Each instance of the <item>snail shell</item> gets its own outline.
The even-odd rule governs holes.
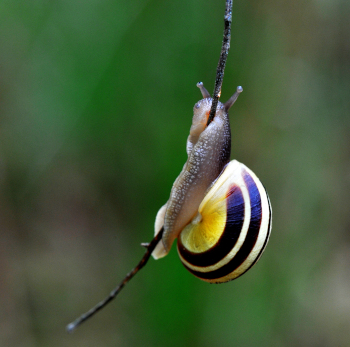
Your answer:
[[[212,122],[207,126],[212,99],[201,83],[197,84],[201,91],[204,98],[194,105],[194,114],[186,148],[188,159],[178,177],[174,182],[168,202],[160,209],[157,215],[155,225],[155,235],[164,227],[162,241],[157,246],[152,254],[155,260],[164,256],[169,252],[173,241],[177,238],[177,247],[180,258],[185,267],[198,278],[211,283],[220,283],[229,281],[241,275],[257,262],[267,244],[272,224],[272,214],[270,202],[266,191],[257,176],[243,164],[233,159],[230,163],[231,137],[228,110],[236,100],[242,88],[238,87],[236,93],[224,104],[218,103],[216,114]]]
[[[271,228],[271,209],[269,199],[263,186],[254,173],[243,164],[233,159],[224,169],[222,173],[209,190],[199,207],[197,214],[179,235],[177,245],[179,255],[182,262],[189,271],[202,280],[213,283],[226,282],[236,278],[244,273],[258,260],[267,244]]]

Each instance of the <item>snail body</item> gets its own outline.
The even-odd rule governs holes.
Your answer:
[[[162,240],[151,254],[156,260],[168,254],[173,243],[177,237],[177,247],[179,256],[186,269],[202,280],[212,283],[223,283],[234,279],[246,272],[260,257],[268,241],[271,229],[272,212],[267,192],[255,174],[243,164],[235,160],[230,161],[231,135],[228,111],[243,90],[238,86],[236,93],[224,104],[219,102],[212,122],[207,125],[212,100],[202,83],[198,84],[204,98],[195,104],[192,124],[186,147],[188,158],[180,174],[173,185],[168,202],[158,211],[155,224],[155,235],[164,228]]]

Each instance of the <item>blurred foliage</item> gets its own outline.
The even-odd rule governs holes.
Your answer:
[[[284,1],[234,1],[231,49],[224,80],[222,100],[226,101],[240,84],[245,90],[231,110],[232,156],[247,164],[260,178],[269,192],[274,212],[273,232],[268,246],[260,262],[242,278],[224,285],[210,285],[195,278],[184,269],[174,249],[165,259],[150,262],[111,305],[71,335],[66,334],[64,326],[105,296],[139,260],[144,252],[138,244],[152,239],[154,218],[158,209],[168,198],[171,186],[186,159],[185,144],[191,122],[193,104],[202,97],[195,83],[202,80],[210,92],[213,88],[223,29],[224,1],[78,0],[45,1],[1,0],[0,9],[0,346],[7,346],[276,346],[348,346],[350,342],[349,324],[350,320],[350,197],[350,116],[350,3],[342,0]]]

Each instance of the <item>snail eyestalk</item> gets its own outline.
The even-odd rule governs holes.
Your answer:
[[[198,82],[196,86],[199,88],[202,94],[203,98],[210,98],[210,94],[205,87],[204,88],[203,82]]]
[[[215,85],[213,94],[212,103],[210,114],[207,123],[208,126],[215,117],[216,110],[220,95],[224,74],[225,67],[230,46],[231,33],[232,13],[232,6],[233,0],[226,0],[226,6],[224,19],[225,23],[223,39],[221,52],[219,61],[217,69]]]
[[[136,267],[129,272],[116,288],[111,291],[109,295],[95,306],[85,313],[83,314],[74,321],[72,323],[68,324],[66,328],[67,332],[71,333],[81,324],[93,316],[115,298],[126,284],[133,278],[135,274],[145,266],[153,251],[159,242],[162,238],[163,233],[164,229],[162,228],[158,234],[151,241],[146,248],[146,252]]]
[[[240,86],[238,86],[236,91],[226,103],[224,103],[225,110],[228,111],[236,101],[238,98],[239,94],[243,92],[243,88]]]

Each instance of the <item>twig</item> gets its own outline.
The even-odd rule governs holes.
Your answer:
[[[110,292],[108,296],[94,307],[82,315],[73,322],[67,325],[66,330],[71,333],[82,323],[93,316],[115,298],[123,288],[134,276],[138,272],[145,266],[157,244],[161,241],[164,230],[163,227],[149,244],[141,244],[146,248],[146,252],[141,260],[133,270],[129,272],[116,288]],[[215,115],[218,102],[221,93],[221,89],[227,57],[229,51],[231,34],[232,10],[232,0],[226,0],[225,18],[224,16],[225,24],[221,53],[217,69],[215,85],[213,94],[211,110],[207,125],[212,121]]]
[[[82,315],[73,322],[67,325],[66,330],[70,333],[74,331],[76,327],[91,317],[104,307],[117,296],[124,286],[132,279],[135,274],[145,266],[153,251],[161,239],[163,234],[164,229],[162,228],[160,231],[153,239],[146,248],[147,248],[146,253],[136,267],[126,275],[124,279],[120,283],[105,299],[100,302],[94,307]]]
[[[219,61],[217,69],[215,85],[213,94],[212,103],[210,114],[207,123],[207,127],[211,122],[215,116],[217,106],[219,98],[221,93],[221,89],[224,75],[224,71],[230,46],[231,33],[232,13],[232,0],[226,0],[226,6],[224,19],[225,23],[223,39],[221,52]]]

